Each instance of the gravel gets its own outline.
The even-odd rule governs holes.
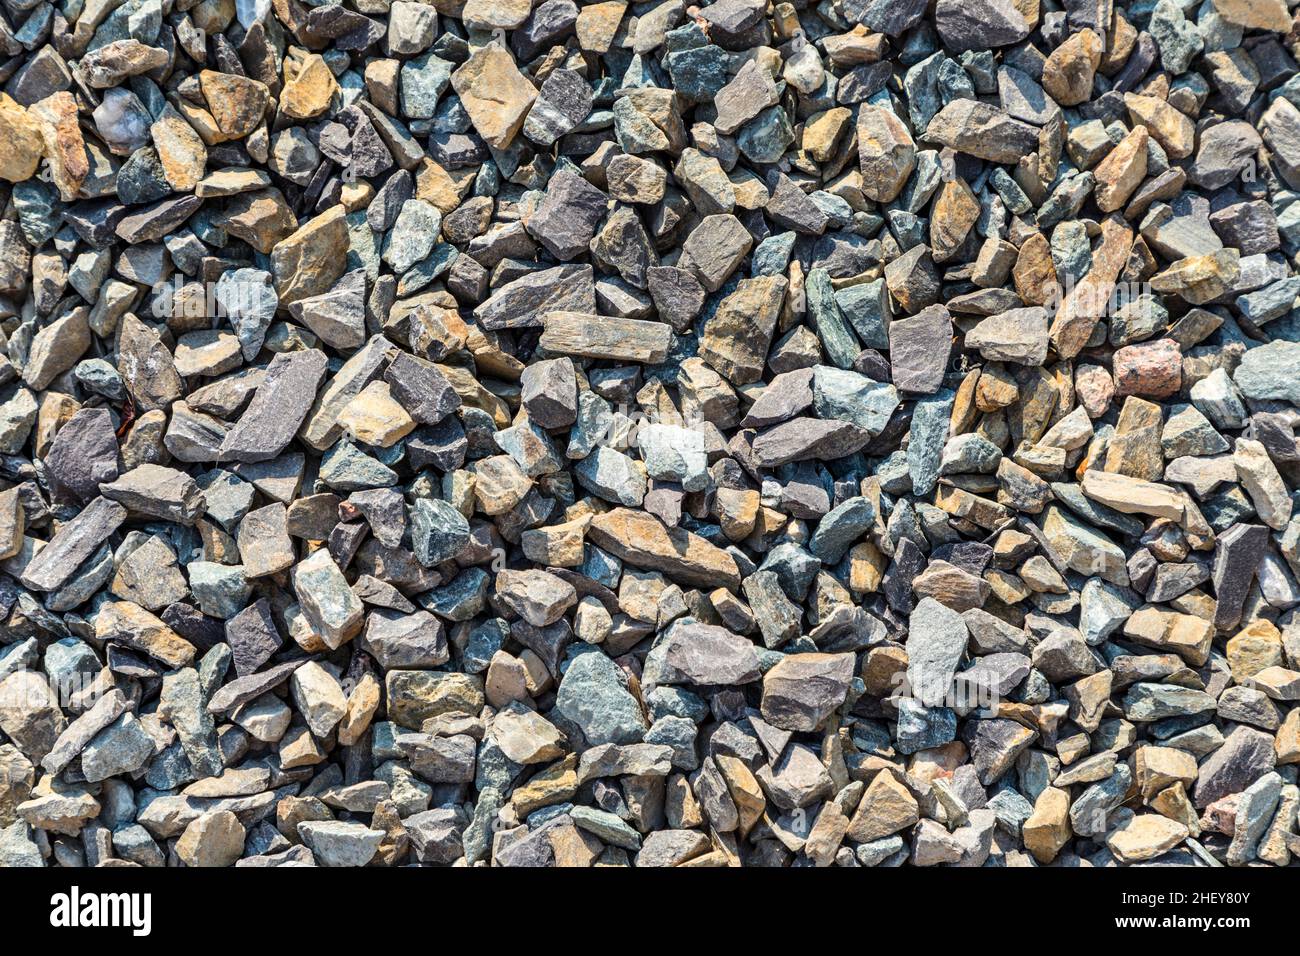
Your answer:
[[[65,866],[1289,866],[1299,852],[1300,684],[1300,307],[1300,24],[1285,0],[1027,3],[1014,0],[833,0],[820,4],[523,1],[290,3],[9,3],[0,20],[0,863]]]

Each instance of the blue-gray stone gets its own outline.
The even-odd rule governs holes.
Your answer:
[[[905,697],[898,701],[897,741],[896,748],[900,753],[911,754],[943,745],[956,739],[957,715],[947,707],[928,708],[913,699]]]
[[[333,490],[347,492],[379,487],[389,487],[397,483],[398,477],[396,473],[371,456],[367,455],[346,439],[341,439],[322,456],[319,478]]]
[[[487,669],[494,654],[501,649],[510,634],[509,624],[501,618],[494,618],[479,625],[469,632],[461,657],[463,669],[467,673],[482,673]]]
[[[402,112],[406,117],[413,119],[429,119],[435,116],[439,99],[448,87],[455,64],[429,52],[405,62],[400,70],[400,100]]]
[[[621,669],[601,651],[595,648],[583,648],[573,655],[560,681],[556,696],[556,709],[565,718],[577,726],[591,745],[608,744],[629,744],[641,741],[648,727],[636,700],[628,690]]]
[[[224,620],[235,616],[247,603],[251,590],[242,565],[227,565],[204,561],[196,561],[188,564],[186,568],[189,578],[190,588],[201,611],[208,616]]]
[[[448,583],[419,596],[417,600],[421,606],[439,616],[452,621],[468,621],[481,611],[486,603],[487,593],[491,578],[486,570],[474,567],[465,569]]]
[[[1155,41],[1160,53],[1161,61],[1165,70],[1176,76],[1185,72],[1194,58],[1201,52],[1204,46],[1204,40],[1194,24],[1188,21],[1178,0],[1161,0],[1155,6],[1147,28],[1148,32]]]
[[[832,364],[842,369],[850,369],[861,350],[859,343],[837,304],[829,273],[824,269],[812,269],[805,280],[805,292],[808,310],[822,347]]]
[[[867,497],[859,496],[848,499],[831,510],[822,518],[809,542],[809,551],[828,565],[837,563],[854,543],[874,524],[876,517],[875,507]]]
[[[865,346],[880,350],[888,349],[888,325],[890,318],[890,309],[884,279],[880,278],[840,289],[834,293],[835,300],[842,313],[848,320]]]
[[[428,569],[457,556],[469,539],[470,531],[468,521],[454,506],[444,500],[423,498],[416,501],[410,511],[410,531],[412,548],[418,561]]]
[[[1258,290],[1238,297],[1235,305],[1247,319],[1258,325],[1280,317],[1293,309],[1300,294],[1300,276],[1289,276]]]
[[[751,275],[756,277],[785,274],[798,234],[792,231],[769,236],[762,240],[754,249],[751,259]]]
[[[907,459],[913,494],[922,497],[928,497],[938,480],[943,448],[946,442],[955,395],[950,389],[943,389],[935,394],[917,400],[912,415],[907,452]]]
[[[770,570],[776,573],[778,580],[786,594],[792,601],[798,602],[803,600],[816,575],[821,570],[821,561],[796,543],[786,541],[769,550],[759,570]]]
[[[883,431],[899,401],[897,389],[893,385],[877,382],[859,373],[820,365],[814,367],[813,382],[813,409],[818,418],[849,421],[874,435]]]
[[[784,109],[778,104],[766,109],[741,129],[737,136],[737,145],[742,153],[754,163],[764,164],[777,162],[794,139],[794,134]]]

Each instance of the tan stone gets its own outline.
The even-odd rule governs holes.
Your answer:
[[[1147,167],[1149,134],[1145,126],[1136,125],[1093,170],[1097,185],[1093,195],[1101,212],[1112,212],[1121,208],[1146,176]]]
[[[23,380],[32,388],[38,391],[45,388],[59,375],[73,367],[90,346],[92,338],[87,319],[89,312],[83,307],[72,310],[36,333],[30,345],[27,364],[23,371]]]
[[[1139,814],[1109,832],[1106,836],[1106,845],[1121,863],[1134,863],[1152,859],[1177,846],[1190,834],[1186,825],[1157,814]]]
[[[328,65],[320,55],[312,54],[305,58],[296,75],[285,84],[280,96],[280,111],[290,118],[300,120],[313,118],[324,114],[328,109],[333,98],[339,91],[338,83]]]
[[[1281,636],[1275,625],[1263,618],[1253,622],[1233,636],[1226,644],[1226,656],[1235,681],[1240,684],[1267,668],[1284,664]]]
[[[485,695],[490,706],[500,708],[514,701],[528,701],[529,695],[527,669],[521,660],[500,649],[493,654],[485,675]],[[554,753],[550,753],[544,758],[548,760],[562,755],[562,751],[556,748]]]
[[[1091,29],[1085,28],[1068,38],[1053,51],[1044,64],[1042,75],[1042,87],[1060,106],[1075,106],[1088,100],[1092,91],[1093,81],[1103,53],[1102,39]]]
[[[757,520],[761,497],[757,491],[748,489],[733,489],[718,487],[715,496],[715,512],[724,533],[730,541],[740,541],[747,537],[753,530]]]
[[[1070,801],[1067,791],[1049,786],[1036,799],[1033,811],[1022,826],[1022,838],[1025,846],[1038,862],[1044,864],[1051,863],[1072,835],[1068,814]]]
[[[932,205],[929,232],[933,261],[941,264],[956,255],[980,215],[980,203],[964,180],[956,178],[944,183]]]
[[[861,675],[867,694],[879,698],[889,697],[901,687],[901,675],[905,674],[908,662],[906,650],[902,647],[882,646],[870,649],[864,656],[861,671]]]
[[[576,795],[578,784],[577,771],[578,755],[570,754],[561,761],[545,769],[511,792],[510,803],[520,817],[525,817],[539,809],[570,800]]]
[[[577,21],[575,27],[579,47],[586,52],[601,54],[606,53],[610,49],[627,6],[626,0],[610,0],[580,7]]]
[[[1149,745],[1140,747],[1137,751],[1134,764],[1136,781],[1144,800],[1150,800],[1158,793],[1175,784],[1189,786],[1197,780],[1198,766],[1195,758],[1188,752],[1174,748]]]
[[[277,244],[292,235],[298,226],[297,220],[279,189],[269,188],[235,195],[226,203],[224,212],[216,217],[216,222],[236,237],[243,240],[263,254],[270,254]]]
[[[1103,221],[1101,243],[1094,252],[1090,271],[1062,299],[1048,333],[1061,359],[1073,359],[1087,344],[1098,321],[1107,311],[1119,275],[1128,261],[1133,246],[1134,234],[1128,223],[1120,216],[1113,214]]]
[[[519,70],[509,51],[495,43],[481,48],[451,75],[451,83],[479,135],[491,146],[498,149],[507,148],[521,128],[538,92]]]
[[[347,268],[346,255],[350,244],[343,205],[336,205],[310,220],[275,245],[271,252],[271,265],[281,306],[328,291]]]
[[[392,398],[389,385],[382,381],[374,381],[369,384],[343,408],[338,417],[339,424],[359,442],[379,448],[388,448],[415,429],[416,424],[414,420],[398,402]]]
[[[531,489],[533,482],[509,455],[496,455],[478,460],[471,467],[475,480],[473,491],[480,510],[490,516],[506,513],[514,508]]]
[[[1186,826],[1192,837],[1199,836],[1201,829],[1196,811],[1187,795],[1184,783],[1178,782],[1157,793],[1149,802],[1150,807],[1161,815]]]
[[[1146,480],[1157,480],[1162,477],[1164,464],[1161,437],[1163,411],[1160,405],[1135,397],[1127,397],[1121,409],[1114,434],[1106,448],[1103,470]]]
[[[982,606],[988,593],[989,585],[982,579],[961,568],[941,560],[932,560],[923,572],[913,579],[913,587],[918,597],[930,597],[959,612]]]
[[[1292,507],[1290,492],[1262,442],[1245,438],[1237,438],[1232,458],[1239,481],[1250,497],[1260,521],[1276,531],[1280,531],[1286,528],[1291,517]]]
[[[1238,250],[1233,249],[1221,249],[1214,253],[1186,257],[1175,262],[1165,270],[1152,277],[1150,286],[1158,292],[1177,295],[1192,305],[1201,305],[1209,302],[1229,291],[1237,280],[1240,270]]]
[[[874,777],[863,796],[850,822],[847,837],[857,842],[868,842],[886,837],[912,826],[920,819],[918,804],[907,788],[888,771],[881,771]]]
[[[78,119],[78,107],[71,92],[61,90],[31,105],[27,115],[38,122],[51,177],[58,189],[62,200],[68,202],[75,200],[82,184],[91,169]]]
[[[717,765],[739,814],[739,823],[737,831],[741,837],[745,836],[762,817],[766,809],[766,798],[757,780],[747,766],[736,757],[719,753],[715,758]]]
[[[1113,684],[1113,673],[1109,670],[1104,670],[1084,678],[1064,688],[1063,692],[1070,705],[1068,716],[1084,730],[1090,733],[1097,729],[1105,715]]]
[[[1168,611],[1149,605],[1138,609],[1124,622],[1123,634],[1136,643],[1162,651],[1174,652],[1194,667],[1203,666],[1207,659],[1214,634],[1213,623],[1197,616]]]
[[[191,192],[203,177],[206,168],[207,150],[203,140],[194,129],[169,103],[159,118],[150,128],[150,134],[168,182],[177,192]]]
[[[1275,746],[1276,760],[1279,765],[1293,764],[1300,763],[1300,706],[1290,710],[1275,736]]]
[[[95,636],[98,641],[117,641],[153,657],[174,668],[187,667],[193,660],[197,649],[161,620],[138,605],[124,601],[103,604],[95,619]]]
[[[1143,125],[1174,161],[1190,156],[1195,146],[1195,126],[1190,118],[1165,101],[1156,97],[1132,93],[1124,93],[1124,102],[1132,122]]]
[[[1244,28],[1286,33],[1292,29],[1293,16],[1287,7],[1286,0],[1212,0],[1215,11],[1227,22]]]
[[[583,563],[585,532],[591,516],[583,516],[572,521],[546,527],[524,531],[521,536],[521,545],[525,555],[529,560],[541,565],[564,567],[577,567]]]
[[[1167,486],[1120,474],[1093,469],[1085,472],[1082,482],[1083,493],[1088,497],[1123,513],[1130,514],[1144,514],[1182,522],[1184,515],[1183,500],[1178,492]]]
[[[357,682],[347,699],[347,711],[337,727],[338,743],[342,746],[351,746],[360,740],[369,727],[381,701],[382,690],[378,680],[372,673],[366,673]]]
[[[1012,271],[1012,278],[1017,292],[1026,305],[1046,305],[1059,293],[1059,286],[1048,239],[1041,233],[1034,233],[1021,244],[1016,262]]]
[[[27,110],[6,94],[0,92],[0,178],[16,183],[29,179],[34,175],[44,151],[44,141],[41,130],[41,123],[29,114]]]
[[[851,548],[849,554],[849,589],[858,595],[876,592],[879,588],[889,564],[889,559],[871,541],[863,541]]]
[[[415,169],[415,198],[429,202],[440,210],[444,215],[448,215],[459,207],[467,187],[473,181],[463,179],[459,181],[453,178],[452,174],[427,156]]]
[[[803,853],[819,867],[831,866],[851,822],[835,801],[827,801],[819,812],[803,848]]]
[[[199,75],[200,85],[212,116],[224,136],[230,139],[244,138],[259,126],[271,101],[269,89],[262,83],[252,78],[208,70],[202,70]]]
[[[844,107],[836,107],[813,115],[805,122],[802,140],[802,147],[816,162],[826,162],[833,158],[835,152],[850,124],[852,117],[851,111]]]
[[[188,824],[176,842],[176,855],[189,867],[229,867],[243,855],[245,829],[231,810],[216,810],[199,816]]]
[[[740,587],[740,574],[731,555],[700,537],[680,528],[667,528],[653,515],[624,508],[617,508],[594,518],[588,532],[592,541],[634,567],[657,570],[682,584],[703,587],[725,586],[734,591]]]

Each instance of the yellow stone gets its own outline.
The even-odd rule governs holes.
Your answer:
[[[207,159],[207,149],[202,139],[194,129],[169,103],[164,109],[158,120],[151,125],[150,133],[168,183],[178,192],[191,192],[204,175]]]
[[[868,842],[886,837],[915,824],[919,819],[919,807],[915,799],[905,786],[897,780],[891,772],[883,770],[874,777],[863,796],[849,825],[848,838],[858,842]]]
[[[576,32],[579,45],[582,51],[605,54],[610,48],[617,32],[627,6],[625,0],[610,0],[612,1],[581,6],[576,23]]]
[[[1104,212],[1111,212],[1121,208],[1146,176],[1147,166],[1149,133],[1145,127],[1139,125],[1134,127],[1094,169],[1097,185],[1094,195],[1099,208]]]
[[[1037,798],[1033,811],[1022,827],[1022,838],[1025,846],[1039,863],[1046,864],[1053,860],[1072,835],[1068,817],[1070,801],[1066,790],[1048,786]]]
[[[1185,158],[1192,154],[1195,143],[1195,126],[1192,120],[1167,102],[1154,96],[1126,93],[1123,98],[1131,120],[1145,127],[1172,159],[1176,160]]]
[[[805,123],[802,140],[802,147],[816,162],[826,162],[833,158],[836,148],[849,125],[852,115],[851,111],[844,107],[836,107],[813,115]]]
[[[41,124],[23,107],[6,94],[0,92],[0,177],[11,182],[21,182],[33,177],[43,153],[44,141],[41,132]]]
[[[61,90],[31,105],[28,116],[38,121],[52,180],[59,190],[61,199],[66,202],[76,200],[78,191],[90,168],[84,141],[78,121],[78,109],[72,94]]]
[[[317,53],[306,57],[296,76],[285,85],[280,98],[280,109],[285,115],[294,119],[310,119],[324,114],[328,109],[334,95],[339,92],[339,86],[326,61]]]
[[[1266,668],[1283,665],[1283,657],[1281,635],[1275,625],[1263,618],[1253,622],[1230,639],[1226,646],[1226,654],[1235,682],[1240,684]]]
[[[1177,846],[1189,835],[1188,826],[1157,814],[1138,814],[1106,835],[1106,845],[1121,863],[1133,863],[1152,859]]]
[[[339,424],[359,442],[379,448],[388,448],[414,430],[416,423],[399,402],[392,398],[389,385],[381,381],[374,381],[369,384],[344,407],[338,418]]]
[[[537,95],[536,89],[519,70],[511,54],[502,46],[491,44],[478,50],[452,75],[451,82],[478,134],[492,147],[503,150],[507,148],[520,130]]]

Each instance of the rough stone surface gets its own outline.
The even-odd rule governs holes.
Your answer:
[[[1291,866],[1300,850],[1295,766],[1300,763],[1300,445],[1300,201],[1300,92],[1295,4],[1278,0],[846,0],[830,4],[487,0],[13,2],[0,36],[0,865],[187,866]]]

